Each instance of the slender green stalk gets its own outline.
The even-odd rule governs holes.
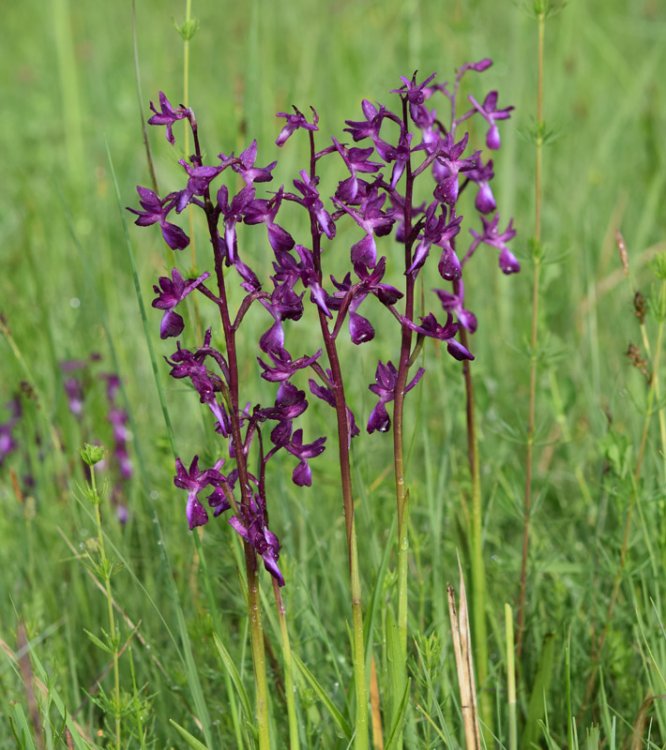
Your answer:
[[[289,730],[289,750],[300,750],[300,745],[298,727],[298,719],[295,702],[294,667],[291,650],[285,607],[277,581],[273,578],[273,588],[281,633],[287,709]]]
[[[516,689],[515,666],[514,649],[515,651],[514,635],[513,612],[509,604],[505,602],[505,632],[507,676],[508,713],[509,729],[509,750],[517,750],[517,712]]]
[[[488,676],[488,659],[486,613],[486,579],[483,555],[482,532],[483,525],[481,484],[477,436],[475,420],[474,395],[473,381],[470,360],[463,360],[463,375],[465,383],[466,396],[467,450],[472,492],[471,535],[472,613],[474,655],[477,677],[477,683],[480,690],[480,711],[486,740],[490,743],[492,739],[491,727],[493,707],[486,684]],[[469,349],[467,331],[461,326],[460,337],[462,345]]]
[[[112,565],[107,555],[102,527],[101,510],[101,498],[97,488],[94,464],[102,458],[101,449],[86,445],[82,452],[82,457],[90,469],[90,495],[95,511],[95,521],[97,536],[97,553],[100,559],[97,566],[98,574],[102,579],[107,607],[107,615],[109,630],[109,646],[112,652],[114,685],[113,692],[114,725],[116,750],[121,750],[122,745],[121,728],[121,705],[119,661],[120,655],[120,644],[113,603],[113,596],[111,584],[112,570]],[[96,451],[99,458],[95,459],[92,454]]]
[[[185,21],[179,29],[183,40],[183,101],[187,107],[190,101],[189,92],[190,64],[190,43],[197,27],[197,23],[192,17],[192,0],[185,0]],[[189,206],[188,213],[190,247],[192,266],[196,269],[196,235],[194,229],[194,214],[193,207]],[[190,129],[185,122],[184,132],[183,149],[183,156],[186,160],[189,154],[190,144]]]
[[[356,703],[356,712],[355,723],[356,729],[354,742],[356,750],[366,750],[369,746],[369,719],[368,698],[362,605],[362,595],[354,517],[354,504],[351,473],[350,451],[351,435],[344,386],[344,382],[334,333],[329,328],[327,319],[322,310],[318,308],[320,327],[331,370],[331,383],[334,399],[337,422],[339,461],[344,515],[347,540],[352,614],[353,646],[352,654]],[[321,284],[322,275],[321,256],[321,238],[314,219],[311,216],[311,229],[312,245],[315,268]],[[314,136],[310,131],[310,177],[316,179],[316,155]]]
[[[543,147],[544,143],[543,92],[544,45],[546,10],[546,0],[536,2],[538,35],[537,64],[538,68],[537,91],[534,197],[535,201],[535,220],[533,254],[532,307],[530,342],[529,398],[526,446],[524,503],[523,512],[523,535],[517,622],[517,656],[521,657],[524,638],[529,546],[532,497],[533,462],[536,416],[536,399],[538,328],[540,280],[542,262],[541,245],[541,219],[543,190],[542,185]]]
[[[400,676],[397,694],[393,696],[393,712],[395,717],[407,686],[408,593],[409,527],[409,493],[406,486],[404,452],[404,402],[407,385],[412,352],[412,331],[403,323],[402,327],[400,356],[395,391],[393,422],[394,473],[396,490],[398,551],[397,558],[398,616],[399,651],[400,664],[395,674]],[[412,261],[412,222],[413,176],[410,158],[405,168],[404,234],[406,238],[404,253],[405,273],[410,268]],[[404,317],[408,320],[412,320],[414,315],[415,293],[414,275],[406,273]],[[403,98],[403,121],[405,130],[408,130],[408,121],[407,102]],[[395,744],[396,749],[402,748],[403,739],[400,731]]]

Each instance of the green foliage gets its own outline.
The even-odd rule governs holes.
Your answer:
[[[490,252],[465,286],[480,327],[472,342],[479,426],[490,667],[487,689],[496,708],[496,744],[508,747],[513,716],[524,747],[618,748],[638,737],[636,747],[662,747],[666,741],[666,639],[664,635],[666,524],[663,368],[652,368],[666,314],[664,192],[666,97],[662,74],[666,44],[666,15],[658,2],[613,0],[568,3],[529,2],[529,13],[546,14],[545,123],[534,125],[536,23],[520,4],[423,0],[223,3],[199,0],[196,19],[172,28],[184,4],[142,0],[135,7],[143,92],[154,101],[160,88],[181,100],[183,42],[190,44],[190,102],[203,124],[207,153],[238,151],[256,136],[262,165],[277,157],[275,111],[316,106],[324,134],[341,136],[342,119],[359,115],[361,98],[379,99],[415,68],[425,75],[490,55],[496,62],[486,81],[515,109],[498,162],[498,202],[515,220],[519,257],[543,263],[539,352],[529,352],[530,270],[507,281]],[[150,182],[138,113],[128,4],[27,0],[4,9],[0,72],[4,83],[1,146],[5,178],[0,185],[3,272],[0,276],[0,405],[18,392],[25,413],[15,435],[21,447],[0,468],[0,748],[108,748],[114,731],[103,715],[119,713],[126,747],[254,747],[253,682],[238,545],[226,523],[210,524],[196,544],[188,537],[181,494],[172,487],[172,451],[215,457],[215,437],[198,416],[196,395],[167,381],[161,358],[173,351],[153,337],[160,316],[150,307],[153,279],[177,261],[184,273],[193,260],[166,255],[156,235],[135,232],[123,210],[137,201],[133,186]],[[457,575],[457,556],[469,566],[469,484],[465,452],[463,387],[457,366],[427,345],[423,354],[427,375],[407,405],[412,557],[408,693],[390,696],[397,637],[388,604],[394,588],[391,445],[382,435],[362,436],[353,445],[369,664],[376,659],[385,747],[402,731],[415,748],[462,747],[464,739],[446,604],[446,583]],[[270,518],[283,543],[287,618],[296,668],[303,748],[346,748],[354,732],[346,556],[333,446],[314,468],[318,489],[295,499],[285,461]],[[93,505],[78,501],[87,476],[77,448],[86,440],[109,442],[102,404],[91,402],[85,427],[68,412],[59,361],[96,352],[123,380],[137,474],[127,489],[128,524],[119,526],[103,489],[98,495],[106,557],[101,558]],[[530,356],[539,357],[534,491],[525,648],[517,670],[517,705],[509,706],[503,605],[516,602],[520,557],[527,376]],[[342,355],[354,360],[349,396],[362,426],[369,413],[375,361],[366,349],[349,347]],[[266,618],[276,747],[286,747],[287,730],[277,626]],[[535,139],[544,142],[542,242],[533,237],[533,152]],[[172,153],[160,133],[148,132],[161,191],[177,185]],[[648,381],[625,357],[628,342],[638,342],[661,386],[648,407]],[[649,302],[644,341],[631,305],[636,288],[644,291]],[[613,238],[618,226],[626,239],[631,277],[622,274]],[[377,317],[378,342],[397,335],[394,321]],[[309,417],[313,430],[331,417],[326,404],[316,404]],[[112,655],[118,650],[121,691],[115,706]],[[297,166],[297,146],[286,157],[278,182]],[[119,632],[111,639],[108,614],[110,600]],[[265,608],[272,606],[270,582],[263,576]],[[249,334],[245,359],[252,368],[254,341]],[[184,427],[175,436],[165,425],[165,417]],[[608,617],[615,580],[618,595]],[[100,581],[113,583],[110,599]]]

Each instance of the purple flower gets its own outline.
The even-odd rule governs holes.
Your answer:
[[[460,325],[471,333],[475,333],[477,326],[477,320],[475,314],[464,308],[464,287],[461,279],[458,283],[458,293],[453,293],[445,290],[439,289],[434,290],[441,302],[444,310],[455,315]]]
[[[17,446],[17,442],[13,436],[13,431],[22,414],[21,404],[19,398],[15,397],[6,405],[10,413],[10,417],[6,423],[0,423],[0,467],[2,466],[7,456],[15,450]]]
[[[406,98],[411,105],[421,105],[430,96],[431,92],[427,87],[437,74],[433,73],[420,84],[416,84],[416,72],[411,79],[401,76],[400,77],[404,85],[399,89],[392,90],[392,93],[397,93]]]
[[[211,183],[214,178],[222,172],[223,167],[217,167],[201,165],[192,165],[182,158],[179,162],[188,175],[188,182],[186,188],[177,195],[175,207],[177,212],[181,213],[192,200],[194,196],[204,196],[208,191]]]
[[[475,108],[487,122],[489,126],[486,138],[486,144],[488,148],[495,150],[499,149],[501,144],[500,139],[499,130],[495,122],[498,120],[508,119],[514,107],[510,106],[503,109],[497,109],[498,91],[490,91],[481,106],[471,94],[468,98]]]
[[[292,195],[291,198],[305,207],[318,224],[321,231],[326,235],[328,239],[332,239],[335,235],[335,224],[331,216],[325,209],[321,200],[317,187],[317,179],[312,180],[308,173],[303,170],[300,173],[301,179],[292,181],[294,185],[304,197],[300,198]]]
[[[165,243],[173,250],[181,250],[189,245],[189,238],[181,228],[166,220],[167,215],[173,208],[175,204],[174,194],[170,194],[163,202],[154,192],[147,188],[137,186],[137,193],[139,194],[142,211],[131,208],[127,209],[138,216],[134,223],[138,226],[147,226],[159,223]]]
[[[368,420],[367,428],[368,434],[376,431],[385,432],[389,430],[391,422],[385,405],[394,400],[397,381],[398,372],[392,362],[383,363],[379,361],[376,369],[375,382],[368,388],[379,397],[379,401],[374,408]],[[405,394],[414,388],[426,371],[420,367],[415,376],[405,388]]]
[[[458,341],[454,337],[458,330],[458,324],[453,322],[451,314],[449,314],[445,326],[440,325],[433,314],[429,313],[426,317],[420,317],[421,325],[418,325],[406,318],[401,318],[403,324],[412,330],[422,335],[437,339],[443,341],[447,344],[447,350],[456,360],[473,360],[474,356]]]
[[[279,586],[284,586],[285,580],[278,566],[280,545],[277,536],[268,528],[264,501],[257,495],[253,493],[249,506],[244,506],[239,509],[238,515],[232,517],[229,522],[233,529],[262,557],[265,569],[275,578]]]
[[[287,380],[292,377],[297,370],[307,367],[314,363],[321,356],[321,350],[319,350],[311,357],[305,356],[293,361],[290,354],[285,350],[266,351],[274,362],[272,367],[266,364],[261,358],[257,358],[259,363],[263,370],[261,377],[270,382],[279,382]]]
[[[307,460],[315,457],[319,455],[324,451],[325,447],[326,438],[324,437],[318,439],[309,444],[303,444],[303,433],[302,429],[298,429],[293,434],[290,441],[285,445],[287,451],[300,459],[299,463],[292,474],[292,481],[299,486],[311,486],[312,482],[311,470]]]
[[[84,397],[82,384],[78,378],[70,377],[65,380],[64,387],[68,401],[69,410],[79,419],[81,418],[83,411],[83,403]]]
[[[249,225],[264,223],[267,227],[269,243],[276,254],[291,250],[295,243],[291,235],[283,228],[275,223],[275,218],[280,207],[284,193],[283,188],[281,187],[270,200],[256,199],[249,202],[244,208],[244,222]]]
[[[249,147],[242,152],[237,158],[227,157],[223,154],[218,154],[223,163],[229,162],[232,168],[236,173],[240,174],[244,181],[246,186],[250,186],[256,182],[268,182],[272,180],[272,171],[278,163],[275,161],[263,168],[259,168],[254,166],[257,154],[257,143],[254,139]]]
[[[180,458],[176,458],[176,468],[177,472],[174,481],[176,487],[187,490],[188,495],[186,507],[186,513],[189,526],[191,530],[198,526],[205,525],[208,521],[208,514],[199,499],[199,494],[207,487],[221,488],[225,479],[218,469],[223,465],[223,460],[217,461],[212,468],[200,471],[198,467],[198,456],[194,456],[189,468],[185,468]],[[228,503],[221,503],[219,493],[213,492],[212,496],[217,506],[215,516],[232,506]]]
[[[313,122],[309,123],[304,115],[294,106],[294,114],[285,113],[281,112],[276,114],[277,117],[283,117],[286,121],[275,143],[279,147],[283,146],[291,135],[298,129],[304,129],[310,131],[318,131],[318,115],[315,109],[311,107],[313,114]]]
[[[172,130],[173,124],[178,120],[189,119],[191,123],[194,119],[192,110],[181,105],[175,109],[170,103],[164,92],[159,92],[160,111],[158,111],[152,101],[149,108],[153,111],[154,115],[149,118],[148,124],[157,126],[166,125],[166,138],[172,145],[175,141]]]
[[[335,408],[335,399],[332,388],[321,385],[312,379],[309,379],[308,384],[312,394],[326,403],[333,408]],[[346,405],[346,415],[350,439],[359,435],[360,431],[358,427],[353,413],[350,408]],[[332,380],[332,374],[329,369],[326,374],[329,380]]]
[[[152,302],[153,307],[165,311],[160,326],[160,335],[162,339],[178,336],[184,330],[184,322],[182,317],[174,311],[175,307],[196,288],[202,284],[210,275],[207,271],[196,279],[189,279],[185,281],[178,270],[174,268],[171,273],[171,279],[164,277],[159,277],[159,286],[153,285],[154,292],[158,295]]]
[[[478,164],[478,153],[468,158],[461,158],[467,146],[470,137],[467,132],[460,141],[456,142],[452,133],[450,131],[442,141],[440,151],[433,164],[433,175],[438,184],[434,191],[434,197],[439,201],[452,206],[457,202],[459,191],[459,176],[476,168]]]
[[[218,191],[217,196],[218,205],[225,222],[225,231],[226,255],[228,263],[235,264],[237,260],[237,252],[236,223],[242,221],[245,209],[251,202],[254,198],[255,192],[254,188],[250,186],[244,188],[229,201],[229,192],[227,187],[223,184]]]
[[[508,274],[517,273],[520,269],[520,265],[516,258],[510,251],[506,243],[515,237],[516,232],[513,226],[513,220],[510,220],[505,231],[501,233],[498,231],[499,215],[495,215],[492,219],[489,220],[482,216],[483,232],[480,236],[475,230],[469,230],[474,239],[466,255],[467,260],[477,248],[479,244],[486,244],[499,250],[499,265],[503,273]]]
[[[478,191],[475,200],[475,207],[480,213],[485,214],[493,212],[496,208],[496,202],[491,188],[489,183],[494,177],[493,161],[489,160],[485,167],[480,163],[478,168],[468,172],[468,178],[478,185]]]

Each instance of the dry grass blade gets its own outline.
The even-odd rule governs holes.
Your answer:
[[[654,696],[648,695],[642,703],[639,709],[636,719],[633,726],[631,742],[630,746],[631,750],[641,750],[645,745],[643,738],[650,708],[656,700],[666,700],[666,694]]]
[[[466,593],[462,572],[460,569],[459,583],[460,593],[460,612],[456,611],[455,592],[451,584],[447,586],[449,610],[457,675],[461,700],[461,706],[465,735],[465,743],[467,750],[480,750],[481,746],[471,644],[471,640]]]

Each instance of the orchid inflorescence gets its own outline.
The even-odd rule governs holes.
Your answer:
[[[421,367],[410,380],[405,376],[426,337],[441,341],[455,360],[474,359],[459,337],[461,329],[474,334],[477,318],[466,306],[462,273],[481,244],[496,248],[503,274],[518,272],[519,264],[507,245],[515,234],[511,221],[502,232],[491,185],[494,161],[471,147],[470,132],[460,132],[470,118],[481,118],[487,127],[485,145],[492,152],[500,147],[498,121],[508,118],[513,107],[498,108],[498,93],[492,90],[481,103],[470,95],[468,108],[458,115],[460,83],[467,72],[484,72],[492,63],[486,59],[458,68],[453,85],[434,83],[434,74],[419,83],[415,75],[393,91],[401,103],[397,112],[364,99],[361,120],[347,120],[344,131],[354,144],[335,138],[321,150],[315,148],[318,112],[277,113],[285,122],[275,144],[282,148],[296,131],[306,131],[310,146],[310,163],[291,183],[259,197],[257,185],[270,182],[277,162],[258,168],[256,140],[238,155],[219,153],[214,164],[204,163],[194,111],[183,105],[173,106],[163,92],[148,123],[166,127],[167,141],[174,143],[173,126],[183,119],[193,135],[194,154],[180,161],[187,181],[184,188],[161,197],[147,187],[137,187],[141,208],[132,210],[138,226],[159,225],[164,241],[173,251],[183,251],[191,240],[173,219],[191,205],[203,211],[213,251],[212,269],[186,280],[177,268],[158,280],[152,305],[163,312],[159,333],[163,339],[181,336],[186,324],[176,308],[195,291],[218,308],[224,336],[224,350],[214,347],[212,329],[206,331],[201,345],[190,350],[178,339],[176,350],[167,360],[172,378],[187,379],[213,416],[215,431],[228,442],[228,456],[235,466],[224,475],[222,457],[211,468],[200,468],[197,455],[187,467],[177,458],[175,485],[187,491],[187,519],[191,529],[209,522],[209,513],[200,497],[204,493],[214,517],[231,510],[230,525],[263,560],[266,568],[281,586],[285,581],[278,566],[279,542],[268,523],[266,471],[269,461],[282,449],[298,460],[291,478],[297,486],[312,484],[310,461],[324,451],[325,437],[308,442],[293,422],[308,409],[306,394],[294,381],[307,369],[309,392],[339,411],[342,382],[334,344],[346,324],[352,343],[359,346],[375,338],[375,327],[360,311],[366,300],[374,296],[394,317],[410,350],[399,370],[391,361],[378,363],[371,391],[379,398],[366,423],[367,432],[386,432],[392,427],[387,405],[416,386],[425,372]],[[279,386],[272,406],[242,406],[239,390],[237,334],[250,307],[259,303],[272,319],[259,341],[258,367],[262,378]],[[323,350],[295,357],[285,346],[285,321],[298,321],[304,315],[304,299],[313,305],[322,327]],[[263,226],[272,255],[272,275],[262,280],[240,246],[237,226]],[[429,311],[415,320],[412,289],[428,264],[432,250],[437,247],[439,281],[434,290],[439,312]],[[349,250],[349,269],[341,279],[323,273],[340,222],[353,222],[360,234]],[[472,184],[477,189],[473,207],[482,220],[464,253],[459,250],[463,217],[459,211],[462,194]],[[300,243],[283,225],[279,215],[286,202],[304,209],[309,229],[307,239]],[[343,170],[334,194],[327,198],[318,191],[322,164]],[[228,291],[231,267],[236,273],[244,297],[233,314]],[[449,101],[450,117],[447,125],[428,104],[436,94]],[[216,188],[212,183],[229,170],[239,176],[243,186],[234,195],[226,183]],[[343,428],[348,440],[360,433],[350,407],[344,403]],[[384,279],[404,277],[410,303],[402,311],[397,308],[405,293]],[[258,451],[257,472],[249,471],[248,460],[253,445]],[[429,200],[416,204],[415,187],[422,196],[427,182]],[[380,254],[379,245],[382,238],[397,245]],[[427,283],[436,277],[428,270]]]

